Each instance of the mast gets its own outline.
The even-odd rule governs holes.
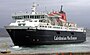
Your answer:
[[[33,3],[31,10],[32,8],[32,14],[36,14],[36,8],[37,4]]]

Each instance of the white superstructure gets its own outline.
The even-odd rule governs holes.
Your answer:
[[[78,29],[77,24],[72,23],[68,22],[67,23],[65,19],[67,18],[63,15],[65,15],[61,9],[61,13],[59,12],[55,12],[57,11],[53,12],[49,13],[51,14],[43,13],[38,13],[36,12],[36,8],[37,4],[33,3],[32,10],[31,14],[26,12],[27,13],[21,13],[23,12],[19,13],[16,13],[12,15],[12,17],[15,21],[15,22],[10,24],[7,28],[10,29],[14,29],[12,28],[17,29],[29,29],[27,28],[31,29],[29,28],[36,29],[48,30],[52,30],[65,31],[70,31],[83,32],[87,32],[83,29],[85,28],[79,28]],[[64,17],[62,20],[62,15]]]

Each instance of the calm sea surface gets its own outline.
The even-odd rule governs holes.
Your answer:
[[[7,49],[13,51],[10,53],[52,53],[65,52],[90,52],[90,30],[88,30],[87,33],[87,39],[84,43],[74,44],[69,44],[55,45],[42,45],[34,47],[26,47],[14,48],[12,47],[13,45],[12,41],[10,37],[0,37],[0,51],[6,50]]]

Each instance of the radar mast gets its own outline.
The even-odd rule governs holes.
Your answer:
[[[33,2],[32,9],[31,7],[32,11],[32,14],[36,14],[36,6],[37,6],[39,5]]]

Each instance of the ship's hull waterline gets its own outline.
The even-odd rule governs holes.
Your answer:
[[[48,45],[55,44],[61,44],[74,43],[80,43],[86,41],[86,32],[82,32],[68,31],[60,31],[50,30],[46,30],[32,29],[6,29],[10,36],[14,44],[14,45],[18,46],[16,45],[21,46],[25,46],[38,45],[45,45],[43,44],[47,45],[48,43]]]

